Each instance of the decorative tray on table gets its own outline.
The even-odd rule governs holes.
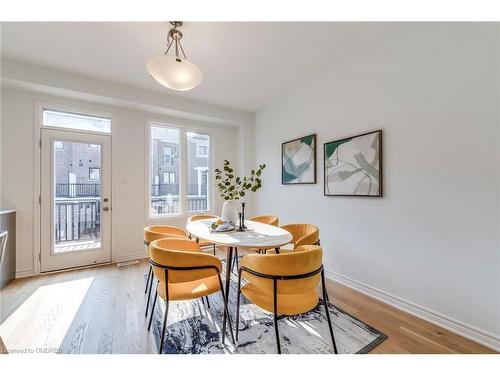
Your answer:
[[[221,233],[225,232],[234,231],[235,230],[235,226],[227,222],[223,222],[219,223],[220,222],[216,222],[212,224],[211,223],[210,230],[211,228],[211,233]]]

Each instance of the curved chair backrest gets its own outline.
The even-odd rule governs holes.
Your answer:
[[[183,229],[174,226],[160,225],[152,225],[144,228],[144,240],[146,244],[148,244],[155,240],[163,238],[187,238],[187,233]]]
[[[319,228],[312,224],[289,224],[281,227],[291,233],[293,238],[291,242],[294,246],[294,249],[302,245],[317,245],[319,240]]]
[[[222,269],[222,263],[218,258],[212,255],[201,252],[199,246],[196,242],[186,239],[167,238],[153,241],[149,247],[151,262],[155,276],[161,283],[165,283],[165,269],[168,269],[168,283],[177,283],[193,281],[219,274]]]
[[[278,294],[299,294],[313,291],[318,285],[320,281],[320,273],[322,269],[322,250],[320,246],[312,245],[311,246],[301,247],[296,251],[288,253],[263,255],[255,254],[246,255],[242,258],[241,263],[242,275],[253,285],[264,293],[272,293],[273,289],[273,280],[271,276],[278,276],[277,289]],[[246,268],[261,275],[256,275],[246,271]],[[287,279],[285,278],[296,276],[299,278]]]
[[[250,218],[250,220],[258,222],[275,226],[279,226],[279,219],[277,216],[269,215],[260,215],[262,216],[257,216]]]
[[[188,218],[188,223],[199,220],[208,219],[218,219],[218,216],[213,215],[209,214],[198,214],[196,215],[192,215],[192,216]]]

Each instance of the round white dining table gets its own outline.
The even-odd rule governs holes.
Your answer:
[[[225,298],[229,299],[229,293],[231,269],[234,248],[241,248],[264,249],[275,248],[278,252],[280,247],[289,243],[292,239],[292,235],[287,231],[279,227],[245,219],[244,223],[247,229],[242,232],[235,230],[227,232],[213,232],[211,226],[216,219],[203,219],[190,222],[186,226],[186,230],[194,237],[227,247],[226,266],[226,288]]]

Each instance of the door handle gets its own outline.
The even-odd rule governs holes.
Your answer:
[[[106,212],[110,210],[110,208],[108,207],[103,207],[103,211],[107,211]]]

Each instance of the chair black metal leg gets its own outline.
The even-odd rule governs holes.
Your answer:
[[[235,335],[236,341],[238,340],[239,332],[239,327],[240,301],[241,287],[240,289],[241,283],[241,270],[239,270],[238,277],[238,288],[237,297],[236,316],[236,326]]]
[[[231,246],[227,246],[226,263],[226,273],[225,288],[226,294],[225,292],[226,297],[226,301],[228,301],[229,297],[230,287],[230,283],[232,264],[232,250],[233,250]]]
[[[210,304],[208,296],[205,296],[206,302],[207,302],[207,306],[210,310]]]
[[[235,340],[234,336],[230,317],[228,309],[228,304],[227,297],[224,292],[222,281],[219,273],[218,277],[221,290],[221,292],[224,303],[223,325],[222,330],[222,343],[224,344],[226,329],[226,317],[227,317],[229,328],[230,333],[233,344],[235,345]]]
[[[165,275],[165,312],[162,331],[161,339],[160,341],[159,354],[161,354],[163,346],[164,339],[166,328],[167,318],[169,305],[168,280],[168,269],[164,269]]]
[[[277,280],[273,278],[273,295],[274,303],[273,310],[274,324],[276,340],[278,354],[281,354],[280,338],[279,337],[278,324],[277,303]]]
[[[235,252],[234,259],[232,267],[232,270],[234,270],[234,266],[236,265],[236,270],[238,270],[239,266],[238,251],[236,246],[234,249]]]
[[[161,355],[163,346],[165,333],[166,331],[167,319],[169,304],[167,300],[165,302],[165,312],[163,321],[163,325],[160,343],[159,350],[159,355],[160,353]]]
[[[145,291],[144,293],[146,294],[148,289],[148,285],[151,277],[152,275],[152,265],[150,265],[148,273],[148,275],[146,283]]]
[[[213,244],[213,254],[215,257],[216,253],[216,246],[217,245]]]
[[[154,311],[157,299],[158,294],[156,291],[155,296],[153,302],[152,308],[151,310],[151,314],[148,326],[148,331],[150,331],[151,326],[154,313]],[[157,285],[158,287],[159,282],[158,280]]]
[[[225,309],[224,308],[223,318],[222,335],[222,344],[225,344],[226,325],[226,321],[227,317]],[[221,295],[222,293],[224,305],[226,305],[226,303],[225,299],[224,294],[221,289]]]
[[[328,303],[326,289],[324,273],[322,270],[321,275],[322,282],[323,298],[323,302],[326,312],[331,337],[333,345],[334,353],[338,354],[337,348],[334,336],[332,324],[330,315],[328,307]]]
[[[149,306],[151,297],[152,287],[154,276],[154,274],[152,274],[150,279],[149,286],[149,291],[147,301],[145,315],[147,318]]]

